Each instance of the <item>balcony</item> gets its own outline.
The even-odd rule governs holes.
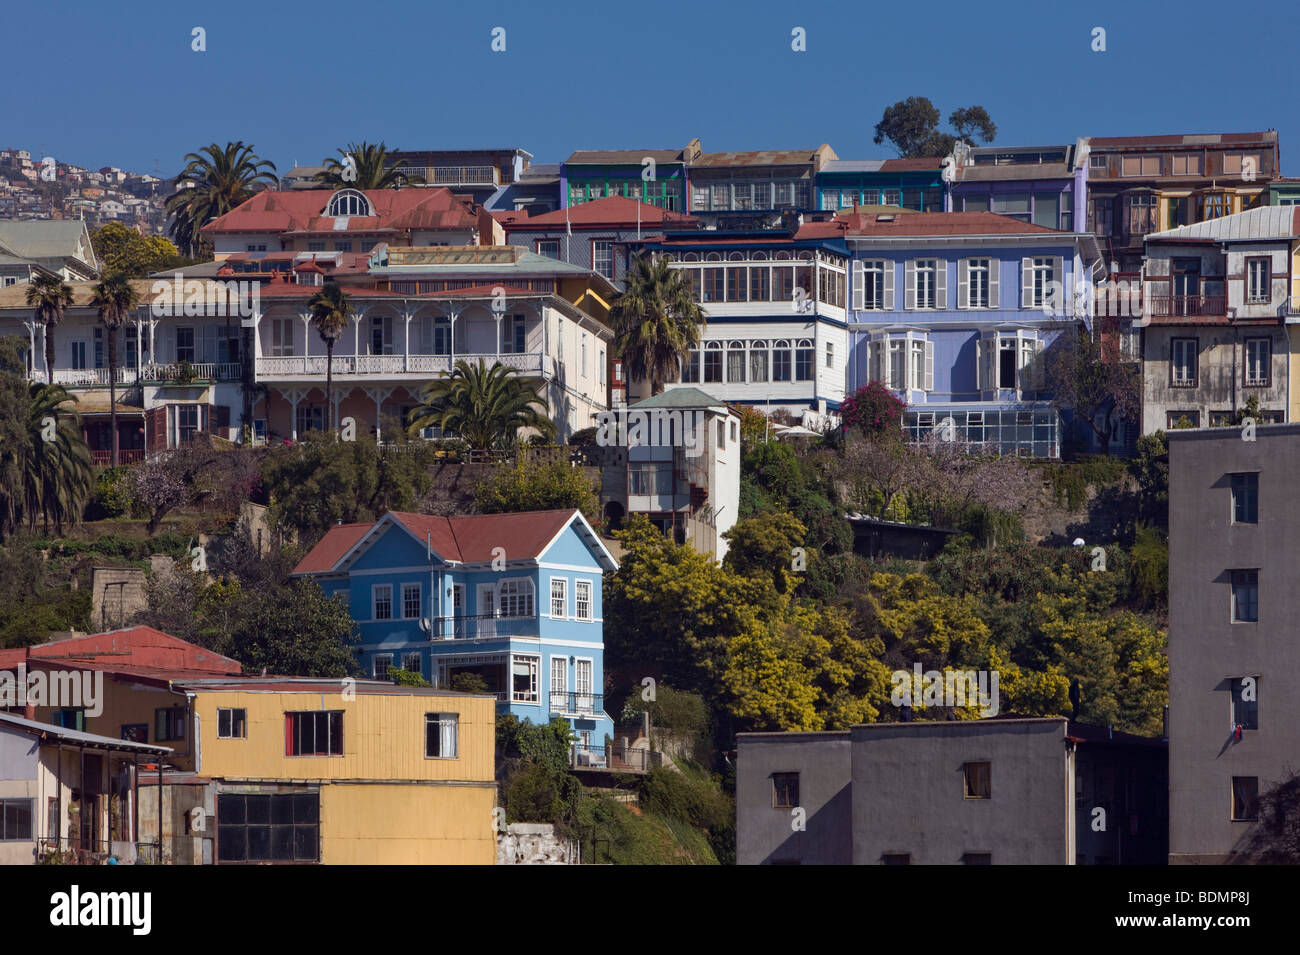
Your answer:
[[[429,638],[434,641],[467,640],[477,640],[520,637],[535,638],[539,636],[539,622],[536,616],[520,616],[510,617],[498,614],[462,615],[434,618]]]
[[[603,695],[594,693],[553,692],[549,694],[550,711],[552,715],[560,715],[568,717],[578,717],[595,718],[603,716]]]
[[[403,164],[401,168],[403,172],[421,176],[427,185],[451,187],[462,186],[495,187],[501,184],[499,170],[492,166],[415,166]]]
[[[645,773],[663,765],[663,757],[661,753],[642,748],[627,747],[583,746],[578,742],[570,746],[570,768],[576,771]]]
[[[407,355],[334,355],[331,371],[336,378],[368,378],[373,379],[406,378],[424,379],[450,374],[454,361],[465,360],[472,364],[481,360],[488,365],[498,362],[521,373],[549,377],[554,373],[554,361],[540,352],[503,354],[487,353],[470,353],[450,355],[411,354]],[[326,375],[327,356],[291,356],[259,357],[256,361],[257,380],[318,380],[323,382]]]
[[[1150,318],[1173,318],[1202,316],[1221,317],[1226,316],[1227,297],[1222,294],[1212,294],[1175,295],[1151,292],[1146,296],[1145,313]]]
[[[144,459],[145,451],[141,449],[127,449],[119,448],[118,459],[121,465],[141,463]],[[112,450],[91,450],[92,464],[96,466],[106,467],[112,464]]]
[[[113,383],[124,386],[134,385],[138,382],[155,384],[172,383],[208,383],[218,381],[239,381],[242,376],[242,366],[238,363],[201,363],[188,365],[188,374],[185,374],[184,363],[151,363],[143,366],[138,373],[136,367],[117,367]],[[55,367],[54,383],[72,387],[107,387],[109,383],[109,369],[105,367],[83,369]],[[29,375],[30,380],[39,383],[46,383],[47,377],[44,369],[34,369]]]

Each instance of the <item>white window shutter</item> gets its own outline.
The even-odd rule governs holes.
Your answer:
[[[936,309],[947,309],[947,259],[940,258],[935,260],[935,278],[936,288],[935,305]]]
[[[931,392],[934,388],[934,341],[927,340],[924,345],[925,376],[924,385],[924,391]]]
[[[882,263],[884,278],[884,294],[883,309],[887,311],[892,311],[895,307],[895,263],[891,260],[886,259]]]
[[[916,264],[914,260],[907,260],[905,264],[905,310],[912,310],[916,309]]]
[[[852,265],[852,273],[853,289],[852,308],[856,310],[864,309],[865,285],[863,262],[859,260],[855,260]]]
[[[960,309],[965,309],[969,307],[969,260],[965,259],[958,259],[958,292],[957,307]]]
[[[1021,308],[1028,308],[1033,306],[1033,259],[1029,257],[1023,257],[1021,265],[1021,279],[1022,289]]]
[[[989,308],[999,308],[999,280],[1002,263],[1001,259],[993,259],[990,261],[989,276]]]

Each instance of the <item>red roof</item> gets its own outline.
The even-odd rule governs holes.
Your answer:
[[[463,202],[445,188],[410,188],[399,190],[369,190],[364,193],[377,215],[348,217],[346,232],[404,231],[414,229],[474,229],[478,221]],[[225,215],[204,226],[201,231],[206,234],[228,232],[339,232],[335,227],[337,219],[323,216],[334,190],[271,191],[266,190],[258,193]]]
[[[494,548],[504,548],[508,560],[540,557],[544,549],[578,512],[570,509],[529,512],[445,517],[402,512],[390,512],[391,516],[421,542],[428,540],[434,552],[446,560],[467,563],[490,562],[494,557]],[[293,574],[324,573],[333,570],[341,559],[379,522],[334,526],[294,569]]]
[[[1122,147],[1237,144],[1256,143],[1270,143],[1276,141],[1276,131],[1265,132],[1210,134],[1187,134],[1111,137],[1089,137],[1088,142],[1091,147]]]
[[[542,214],[506,224],[508,232],[528,230],[562,228],[569,225],[575,228],[590,228],[620,226],[636,226],[639,206],[640,210],[640,222],[643,227],[666,223],[690,223],[695,221],[691,216],[663,209],[629,197],[611,196]]]
[[[839,227],[829,235],[914,236],[971,235],[1004,235],[1037,233],[1062,234],[1057,230],[990,212],[910,212],[891,216],[887,214],[844,213],[830,223],[812,223],[801,228],[798,237],[805,238],[804,232],[812,227]]]
[[[49,642],[31,647],[0,650],[0,668],[11,668],[22,662],[65,663],[70,666],[92,664],[109,672],[165,678],[172,676],[219,675],[239,675],[242,669],[239,662],[150,627],[139,626],[92,635]]]

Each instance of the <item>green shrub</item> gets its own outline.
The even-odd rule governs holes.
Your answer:
[[[547,766],[536,763],[523,763],[507,780],[503,792],[505,806],[508,822],[541,823],[558,823],[566,816],[566,806],[556,774]]]
[[[1162,604],[1167,601],[1169,564],[1168,542],[1158,530],[1148,527],[1139,527],[1131,551],[1131,557],[1134,587],[1145,605]]]
[[[127,513],[131,509],[132,499],[129,477],[129,468],[124,466],[103,468],[97,478],[96,487],[92,500],[90,510],[93,519],[115,518]]]

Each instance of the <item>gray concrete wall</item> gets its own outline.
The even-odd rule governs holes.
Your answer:
[[[869,724],[852,728],[852,803],[853,863],[880,864],[885,853],[909,853],[913,864],[960,864],[964,853],[990,852],[993,864],[1074,864],[1073,830],[1074,805],[1072,758],[1065,745],[1067,721],[1063,718]],[[966,798],[962,765],[968,761],[990,761],[990,799]]]
[[[92,632],[106,631],[123,627],[138,613],[147,609],[147,599],[145,591],[146,576],[143,570],[127,568],[93,567],[92,572]]]
[[[783,863],[844,865],[852,863],[850,780],[850,735],[848,731],[819,733],[745,733],[737,735],[737,864],[745,865]],[[803,831],[795,830],[792,810],[773,808],[773,773],[799,772],[799,806],[804,810]]]
[[[1300,752],[1300,696],[1293,678],[1300,669],[1300,647],[1295,628],[1300,616],[1300,594],[1295,566],[1295,542],[1300,539],[1300,507],[1295,506],[1294,485],[1300,470],[1300,425],[1279,425],[1257,429],[1255,442],[1243,441],[1239,431],[1170,433],[1170,565],[1169,569],[1170,751],[1170,863],[1219,863],[1253,829],[1253,823],[1232,821],[1232,777],[1258,776],[1261,795],[1296,765],[1295,753]],[[1230,686],[1246,675],[1257,675],[1259,730],[1245,730],[1240,741],[1233,740]],[[1258,623],[1231,623],[1231,569],[1259,570]],[[1232,525],[1230,473],[1259,472],[1258,524]]]

